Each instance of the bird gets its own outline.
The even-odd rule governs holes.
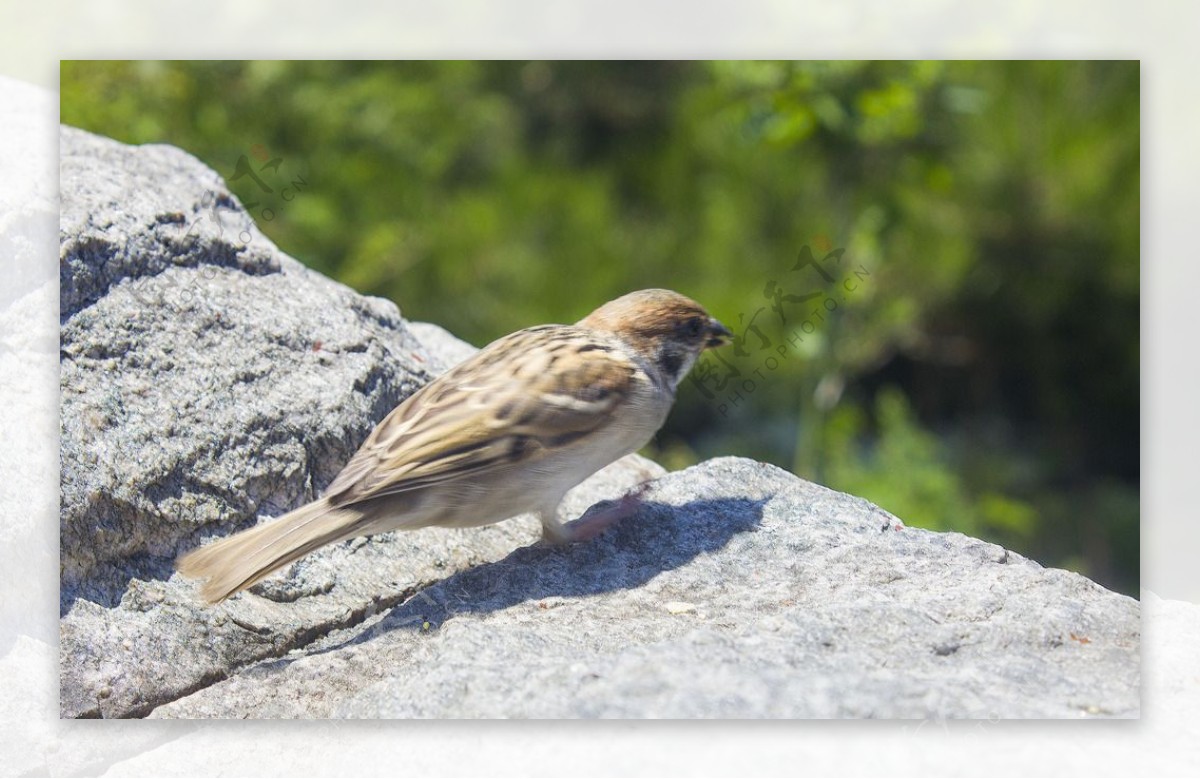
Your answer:
[[[605,303],[574,325],[548,324],[529,327],[500,338],[407,397],[379,422],[320,498],[279,517],[184,554],[175,564],[182,576],[203,581],[199,595],[210,604],[220,602],[317,549],[347,539],[401,529],[483,526],[532,512],[540,519],[545,541],[558,544],[591,540],[633,509],[638,495],[566,523],[557,513],[565,493],[602,467],[645,446],[662,426],[674,402],[677,387],[704,350],[726,345],[732,332],[691,298],[667,289],[634,291]]]

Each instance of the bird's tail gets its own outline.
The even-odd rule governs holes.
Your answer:
[[[357,510],[333,508],[323,499],[308,504],[276,519],[187,553],[177,561],[176,568],[187,577],[207,580],[201,588],[201,596],[210,603],[220,602],[236,592],[251,586],[278,569],[325,545],[357,535],[357,522],[363,516]]]

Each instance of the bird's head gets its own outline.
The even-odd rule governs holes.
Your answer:
[[[633,292],[606,303],[579,322],[580,326],[611,332],[647,359],[673,391],[705,349],[718,347],[729,342],[733,334],[694,300],[670,290],[650,289]]]

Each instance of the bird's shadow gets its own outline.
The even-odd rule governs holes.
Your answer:
[[[423,590],[396,607],[372,627],[346,641],[323,649],[319,653],[366,642],[396,629],[431,631],[456,615],[497,612],[524,602],[553,598],[578,598],[639,587],[662,573],[683,566],[703,554],[718,551],[738,535],[755,530],[761,521],[766,499],[726,498],[694,501],[679,506],[647,501],[635,513],[591,542],[556,547],[540,542],[514,551],[501,560],[461,571]],[[601,502],[588,511],[600,510],[607,502]]]

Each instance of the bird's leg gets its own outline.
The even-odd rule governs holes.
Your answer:
[[[649,482],[643,482],[618,500],[602,508],[597,503],[578,519],[565,523],[558,521],[555,512],[542,513],[543,529],[543,539],[550,543],[561,544],[585,541],[593,539],[617,522],[635,513],[641,505],[641,500],[649,486]]]

